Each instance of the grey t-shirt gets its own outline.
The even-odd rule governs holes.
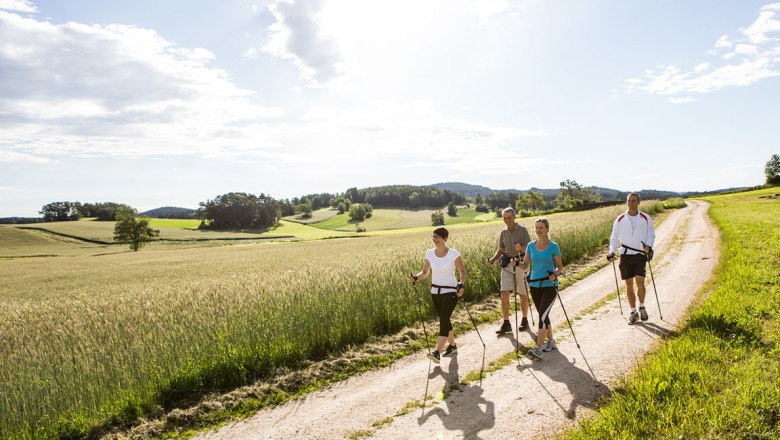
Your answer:
[[[500,232],[498,247],[504,249],[503,253],[510,257],[516,256],[525,252],[525,249],[530,241],[530,236],[527,229],[523,226],[515,222],[514,228],[511,232],[508,228],[506,228]],[[517,252],[515,248],[515,243],[520,243],[520,252]]]

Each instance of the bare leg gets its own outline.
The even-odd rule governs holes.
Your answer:
[[[509,319],[510,302],[509,300],[511,292],[509,291],[501,291],[500,296],[501,294],[501,300],[502,316],[505,321]]]
[[[635,277],[637,288],[637,294],[639,301],[639,303],[644,304],[644,302],[646,294],[645,281],[645,277],[637,276]]]
[[[635,296],[633,278],[625,279],[626,287],[626,295],[629,305],[632,309],[636,307],[636,300]]]
[[[456,345],[454,337],[454,330],[450,330],[449,334],[448,335],[447,340],[449,344],[454,346]]]
[[[529,308],[529,300],[527,295],[519,295],[520,299],[522,315],[524,318],[527,317]]]
[[[447,342],[448,337],[443,336],[439,336],[436,348],[440,353],[443,352],[444,347],[446,342]]]

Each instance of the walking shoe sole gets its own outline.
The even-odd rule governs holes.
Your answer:
[[[435,357],[436,356],[431,355],[427,355],[428,358],[433,362],[437,364],[441,363],[440,362],[440,359]]]

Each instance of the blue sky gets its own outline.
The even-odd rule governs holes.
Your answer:
[[[341,0],[234,1],[0,0],[0,216],[35,216],[42,205],[52,201],[119,201],[143,210],[168,205],[189,207],[232,190],[287,198],[315,192],[341,192],[351,187],[460,181],[496,188],[555,188],[564,179],[616,189],[707,190],[764,183],[763,166],[778,151],[780,113],[780,3],[744,0],[592,0],[473,0],[391,1]]]

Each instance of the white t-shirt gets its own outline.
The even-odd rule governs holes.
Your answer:
[[[431,279],[432,285],[431,294],[446,293],[451,293],[456,292],[457,280],[455,276],[456,267],[455,264],[456,259],[460,256],[460,252],[455,249],[449,248],[447,254],[443,257],[436,256],[435,249],[426,250],[425,259],[429,262],[432,273]],[[446,288],[433,287],[434,285],[439,286],[449,286]]]

